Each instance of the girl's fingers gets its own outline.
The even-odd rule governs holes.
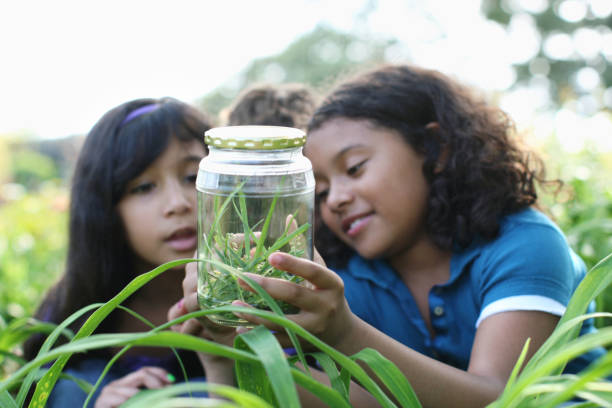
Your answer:
[[[196,292],[192,292],[190,293],[186,293],[183,299],[182,308],[183,306],[186,312],[187,313],[188,313],[200,310],[200,307],[198,301],[197,294]]]
[[[171,382],[168,378],[169,372],[159,367],[146,366],[123,377],[108,384],[108,385],[126,387],[133,387],[137,388],[144,385],[148,388],[154,387],[158,388]]]
[[[209,336],[204,335],[204,328],[201,323],[197,320],[193,319],[189,319],[183,323],[180,332],[186,334],[194,335],[203,337],[209,340],[211,340]]]
[[[273,331],[284,330],[284,328],[264,318],[259,317],[248,313],[238,312],[234,312],[237,316],[249,322],[254,326],[263,325]],[[240,306],[249,308],[255,310],[252,306],[238,300],[232,302],[232,306]],[[235,330],[239,335],[251,329],[247,327],[239,327]]]
[[[94,408],[113,408],[118,407],[140,391],[139,389],[135,388],[124,387],[108,388],[105,387],[101,392],[95,403]]]
[[[182,284],[184,293],[196,292],[197,288],[197,273],[198,267],[197,262],[191,262],[186,265],[185,270],[185,277]]]
[[[319,297],[320,294],[314,292],[311,288],[281,279],[275,278],[265,278],[258,275],[250,274],[245,274],[250,278],[260,285],[268,294],[275,299],[289,303],[301,309],[309,310],[317,307],[317,304],[320,302]],[[253,291],[246,281],[240,279],[239,284],[245,289]]]
[[[326,267],[326,264],[324,260],[316,248],[317,247],[313,247],[313,261],[318,264],[324,267]]]
[[[330,270],[319,264],[310,260],[293,256],[282,252],[275,252],[268,257],[268,261],[270,265],[278,269],[289,272],[295,275],[300,276],[312,283],[316,288],[323,289],[335,289],[343,287],[343,283],[340,277]]]
[[[106,385],[102,390],[95,404],[95,408],[104,408],[117,407],[139,392],[142,388],[157,389],[164,387],[172,382],[173,379],[166,370],[158,367],[147,366],[139,369]]]
[[[170,307],[167,317],[169,321],[180,317],[187,313],[187,311],[184,305],[184,298],[181,298],[176,304]]]

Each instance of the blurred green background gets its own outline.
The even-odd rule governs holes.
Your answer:
[[[513,95],[536,90],[544,90],[545,98],[526,118],[522,116],[519,130],[527,142],[543,155],[547,164],[549,177],[565,180],[565,190],[556,196],[542,191],[542,202],[567,235],[571,245],[590,267],[612,252],[612,186],[609,181],[612,171],[612,29],[612,8],[609,1],[583,0],[536,1],[484,0],[481,6],[482,15],[508,32],[527,21],[538,37],[537,47],[528,57],[513,64],[515,74],[511,86],[503,91],[489,92],[491,99],[512,112]],[[61,275],[66,249],[67,213],[69,202],[67,186],[83,135],[43,141],[37,135],[12,133],[0,137],[0,316],[5,322],[32,314],[45,291]],[[385,61],[397,62],[398,40],[342,31],[321,25],[298,38],[280,53],[253,60],[238,74],[196,102],[206,111],[223,117],[223,112],[240,90],[254,82],[305,82],[323,92],[338,78],[353,71]],[[612,311],[612,287],[598,298],[599,310]],[[359,18],[365,19],[376,10],[377,2],[372,0]],[[611,325],[610,321],[599,320],[598,325]],[[568,52],[562,45],[574,44]],[[411,62],[409,54],[400,60]],[[598,40],[599,48],[592,48]]]

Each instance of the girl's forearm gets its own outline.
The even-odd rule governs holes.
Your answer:
[[[335,347],[344,354],[351,355],[367,347],[376,349],[399,368],[411,384],[424,407],[479,407],[484,406],[496,399],[503,389],[504,383],[493,378],[476,375],[453,367],[428,357],[409,348],[379,331],[354,315],[355,317],[346,336]],[[379,385],[384,386],[364,365],[364,369],[368,370],[372,378],[377,381]],[[356,406],[360,406],[358,401],[354,401]]]
[[[209,383],[222,385],[235,386],[234,365],[233,360],[225,358],[198,353],[198,357],[205,371],[206,381]],[[211,398],[223,399],[224,398],[213,393],[208,393]]]

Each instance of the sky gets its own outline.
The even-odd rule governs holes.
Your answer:
[[[357,17],[368,4],[368,0],[103,0],[22,0],[18,1],[0,0],[0,135],[28,134],[38,138],[54,138],[86,133],[100,116],[115,106],[133,98],[171,96],[187,102],[194,102],[221,84],[229,82],[254,59],[279,54],[297,37],[313,30],[319,24],[326,24],[339,30],[363,35],[398,39],[400,44],[389,57],[396,62],[409,61],[424,66],[441,70],[486,91],[504,91],[514,82],[515,74],[511,64],[528,60],[537,52],[540,40],[528,17],[516,19],[508,30],[483,18],[480,13],[480,0],[377,0],[378,6],[364,25]],[[506,99],[506,107],[520,117],[526,111],[524,100],[538,101],[533,94]],[[507,0],[526,9],[540,7],[546,0]]]
[[[125,101],[141,97],[171,96],[189,102],[195,101],[245,68],[252,59],[280,53],[297,37],[324,23],[341,30],[368,33],[373,35],[402,37],[415,53],[421,53],[427,43],[448,33],[459,42],[468,35],[461,27],[478,17],[478,0],[444,1],[380,0],[369,27],[359,27],[354,16],[363,9],[367,1],[351,0],[324,1],[320,0],[177,0],[173,1],[135,0],[74,1],[70,0],[38,1],[28,0],[2,1],[0,5],[0,96],[0,134],[23,132],[42,138],[52,138],[87,132],[104,112]],[[461,2],[461,7],[439,7]],[[425,3],[438,4],[437,8],[425,7]],[[417,55],[426,61],[428,55]],[[432,21],[432,13],[439,22]]]

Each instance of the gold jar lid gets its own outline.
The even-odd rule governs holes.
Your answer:
[[[227,126],[212,128],[205,132],[205,143],[211,147],[223,149],[262,150],[275,150],[293,148],[299,147],[304,145],[306,138],[305,132],[296,128],[277,126]]]

